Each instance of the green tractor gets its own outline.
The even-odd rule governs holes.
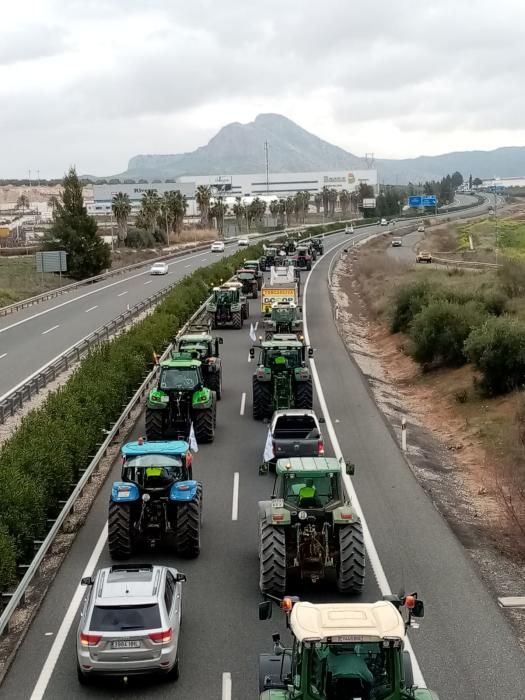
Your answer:
[[[278,249],[274,247],[269,247],[264,249],[264,254],[260,257],[259,262],[260,267],[262,271],[269,271],[272,266],[274,266],[278,257]]]
[[[278,632],[272,635],[274,645],[273,654],[261,654],[259,658],[259,700],[440,700],[435,692],[415,685],[410,652],[404,648],[407,638],[407,628],[419,626],[411,619],[424,617],[424,606],[415,593],[410,595],[388,596],[375,603],[333,603],[315,604],[300,601],[294,597],[285,597],[281,602],[292,638],[291,648],[283,648]],[[268,600],[259,605],[259,619],[266,620],[272,616],[272,602]]]
[[[216,421],[216,393],[205,385],[200,361],[192,357],[192,353],[174,352],[169,360],[161,361],[157,387],[149,393],[146,408],[145,423],[147,439],[152,441],[171,439],[189,441],[192,423],[197,443],[209,443],[214,441]]]
[[[235,280],[239,281],[242,285],[242,291],[245,296],[252,298],[257,299],[259,295],[259,290],[257,273],[253,269],[242,268],[237,271],[235,275]]]
[[[257,278],[258,288],[260,292],[263,285],[263,276],[264,278],[263,272],[260,266],[259,260],[245,260],[243,264],[243,269],[249,269],[253,270]]]
[[[241,329],[243,325],[245,312],[243,309],[243,300],[239,288],[233,288],[223,285],[213,289],[212,295],[206,306],[206,310],[212,329],[220,327],[230,326],[236,329]]]
[[[264,319],[265,340],[271,340],[275,334],[286,334],[301,335],[303,330],[303,323],[302,319],[298,317],[298,313],[301,309],[292,302],[275,302],[272,306],[269,318]]]
[[[250,358],[255,357],[255,347],[260,349],[257,367],[252,379],[253,399],[253,418],[258,419],[270,418],[275,410],[294,408],[300,408],[311,409],[313,404],[313,390],[311,374],[306,361],[308,357],[313,357],[313,349],[305,346],[303,342],[286,337],[269,341],[264,341],[258,346],[250,347]]]
[[[362,526],[358,515],[345,495],[342,468],[352,475],[355,467],[351,464],[343,464],[334,458],[320,457],[278,458],[276,465],[276,475],[271,501],[259,501],[259,530],[260,590],[264,595],[284,596],[290,581],[315,583],[327,577],[334,577],[339,593],[350,594],[360,593],[363,589],[365,577],[365,550]],[[266,473],[262,467],[260,473]]]
[[[210,332],[211,329],[209,324],[192,324],[186,333],[176,340],[174,350],[171,354],[183,352],[189,353],[196,359],[200,360],[202,373],[205,386],[214,391],[218,401],[222,396],[222,366],[221,359],[219,355],[219,345],[223,344],[223,337],[213,337]]]

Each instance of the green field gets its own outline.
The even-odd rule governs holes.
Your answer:
[[[5,306],[25,298],[30,297],[65,284],[72,281],[62,276],[62,282],[58,274],[48,273],[42,275],[36,272],[34,255],[16,257],[0,257],[0,306]]]
[[[457,228],[458,250],[469,250],[469,234],[472,238],[474,247],[477,251],[494,251],[496,246],[496,222],[493,216],[481,221],[477,221],[459,226]],[[497,219],[497,247],[503,253],[510,256],[525,256],[525,221],[510,219]]]

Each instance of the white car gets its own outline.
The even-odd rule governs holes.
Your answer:
[[[388,224],[388,223],[387,219],[383,218],[382,218],[380,222],[380,225],[383,226],[387,226]]]
[[[424,225],[419,225],[417,229],[417,232],[421,232],[423,233],[425,232],[425,228]]]
[[[150,274],[153,275],[163,275],[168,274],[169,271],[168,264],[164,262],[155,262],[150,269]]]
[[[217,241],[212,243],[211,248],[211,252],[224,252],[225,248],[224,242],[222,241]]]
[[[345,227],[345,234],[350,234],[354,233],[354,229],[353,225],[350,225]]]
[[[393,240],[392,238],[391,246],[394,247],[402,247],[402,239],[400,238],[394,238]]]
[[[245,237],[238,239],[238,246],[241,247],[245,247],[249,246],[249,239]]]

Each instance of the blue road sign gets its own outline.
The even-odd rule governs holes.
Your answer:
[[[436,196],[432,195],[426,195],[424,196],[409,196],[408,201],[408,206],[412,208],[425,207],[433,207],[437,206],[437,200]]]
[[[409,196],[408,201],[408,203],[409,207],[414,208],[420,207],[422,198],[421,196]]]

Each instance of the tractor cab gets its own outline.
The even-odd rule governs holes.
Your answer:
[[[121,478],[122,482],[136,484],[141,492],[162,492],[168,489],[176,482],[185,481],[192,478],[192,457],[188,444],[184,441],[160,441],[150,442],[139,439],[138,441],[125,444],[122,448],[122,465]]]
[[[158,388],[161,392],[180,392],[195,391],[202,388],[204,384],[203,379],[200,360],[194,358],[192,352],[173,352],[171,360],[161,363]]]
[[[415,688],[410,654],[404,648],[407,627],[413,624],[411,618],[424,616],[424,606],[415,593],[401,597],[395,596],[373,603],[337,603],[315,604],[300,601],[296,598],[285,597],[280,604],[287,615],[287,624],[292,636],[292,649],[286,649],[281,645],[279,633],[274,635],[274,653],[260,655],[260,698],[271,697],[267,691],[280,689],[282,694],[277,697],[287,700],[294,698],[316,698],[320,700],[391,700],[405,698],[420,700],[437,700],[437,695],[425,688]],[[272,602],[266,600],[259,608],[259,619],[268,619],[271,615]]]
[[[257,274],[254,270],[242,268],[243,269],[238,270],[234,278],[242,284],[242,292],[251,298],[258,298],[258,291],[259,291]]]
[[[219,306],[228,306],[240,303],[240,287],[236,287],[223,285],[220,287],[213,288],[213,301]]]
[[[276,302],[272,304],[269,318],[264,319],[265,340],[271,340],[275,333],[280,334],[301,334],[303,327],[302,319],[298,318],[298,313],[299,309],[294,302]],[[298,338],[292,336],[293,340]]]

